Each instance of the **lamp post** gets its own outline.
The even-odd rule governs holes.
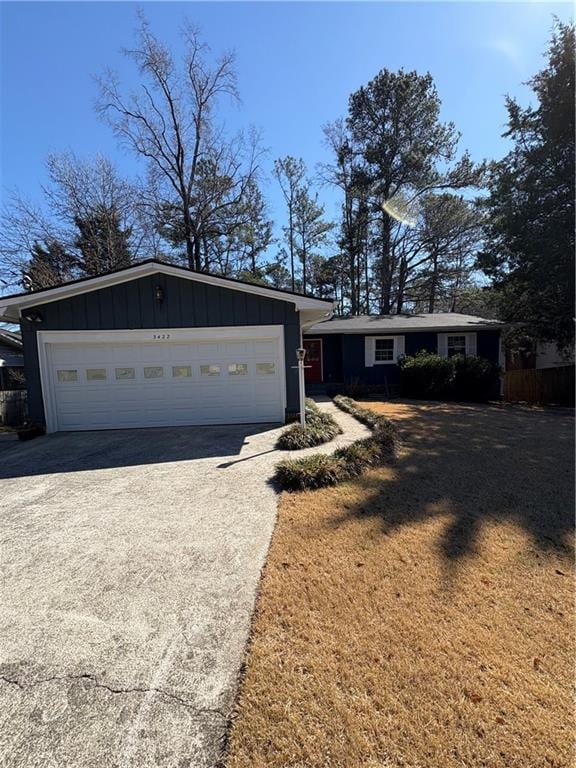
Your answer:
[[[305,427],[305,379],[304,368],[305,370],[304,362],[306,351],[303,347],[299,347],[296,351],[296,353],[298,364],[299,394],[300,404],[300,422],[301,426]]]

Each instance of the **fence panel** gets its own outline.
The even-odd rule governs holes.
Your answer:
[[[504,400],[515,402],[520,401],[537,404],[552,404],[570,406],[574,406],[574,389],[575,385],[574,366],[563,366],[555,368],[514,370],[506,372],[504,379]]]
[[[27,394],[26,390],[5,390],[0,392],[0,425],[15,427],[21,425],[26,421],[27,415]]]

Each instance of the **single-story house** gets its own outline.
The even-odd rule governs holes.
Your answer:
[[[24,384],[24,360],[22,340],[18,334],[7,329],[0,328],[0,391],[21,389]]]
[[[39,291],[0,298],[0,321],[20,323],[28,391],[28,418],[32,422],[46,425],[47,432],[179,425],[283,422],[297,414],[300,407],[296,350],[302,345],[302,331],[332,313],[333,301],[192,271],[152,259],[117,271]]]
[[[501,339],[502,322],[451,312],[373,316],[359,316],[327,319],[304,330],[304,346],[306,350],[306,380],[310,390],[319,385],[340,385],[354,383],[366,385],[387,385],[393,387],[399,382],[399,359],[405,355],[414,355],[423,350],[449,357],[455,354],[476,355],[504,366]]]

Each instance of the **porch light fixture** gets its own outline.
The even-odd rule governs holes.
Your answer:
[[[297,348],[296,352],[297,360],[300,364],[300,362],[304,362],[306,352],[305,348]]]
[[[38,324],[43,322],[43,317],[41,313],[36,311],[32,311],[24,315],[24,319],[29,322]]]
[[[160,285],[156,285],[154,290],[154,294],[156,303],[161,304],[163,303],[164,299],[164,290],[162,286]]]

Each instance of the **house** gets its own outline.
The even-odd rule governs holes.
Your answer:
[[[196,272],[152,259],[114,272],[31,293],[0,298],[0,320],[21,323],[28,394],[28,420],[45,425],[48,432],[140,427],[267,422],[284,422],[300,411],[296,350],[301,344],[303,330],[332,313],[333,302],[277,289]]]
[[[21,389],[24,385],[24,357],[22,347],[22,340],[18,334],[9,330],[0,328],[0,391]]]
[[[342,385],[352,383],[395,386],[399,380],[399,359],[405,355],[414,355],[422,350],[437,353],[447,357],[455,354],[476,355],[503,365],[501,342],[502,322],[456,313],[426,313],[379,316],[360,316],[329,319],[307,328],[303,339],[306,350],[306,379],[309,389],[322,385]]]

